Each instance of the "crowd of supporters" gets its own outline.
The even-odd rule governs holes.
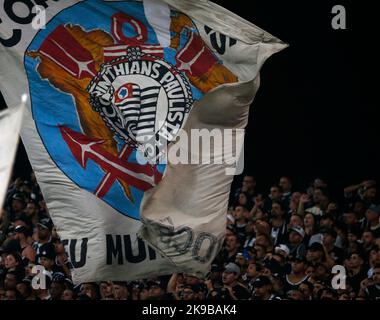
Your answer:
[[[376,202],[376,181],[367,181],[344,188],[344,201],[338,202],[330,196],[328,182],[317,178],[304,191],[293,190],[292,183],[289,177],[283,177],[266,192],[259,193],[253,176],[244,176],[238,190],[232,190],[226,223],[226,236],[223,248],[212,264],[210,272],[206,279],[200,279],[191,274],[181,273],[156,278],[124,282],[110,282],[73,284],[70,274],[70,263],[64,247],[57,234],[33,173],[28,180],[17,178],[11,182],[0,218],[0,300],[207,300],[341,300],[380,300],[380,207]],[[43,274],[44,285],[34,286],[35,274]]]

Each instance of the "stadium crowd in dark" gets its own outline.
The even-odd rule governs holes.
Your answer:
[[[380,207],[376,202],[376,181],[366,181],[344,188],[344,202],[338,203],[329,195],[327,182],[316,178],[305,191],[293,190],[291,179],[284,176],[265,193],[258,193],[254,176],[243,176],[241,186],[236,190],[232,190],[226,224],[226,239],[222,250],[214,261],[208,279],[199,279],[191,274],[180,273],[152,279],[124,282],[110,282],[73,284],[70,277],[70,263],[53,225],[47,208],[33,173],[28,181],[18,178],[11,182],[0,218],[0,300],[175,300],[296,300],[380,300]],[[46,288],[33,289],[34,276],[42,265]]]

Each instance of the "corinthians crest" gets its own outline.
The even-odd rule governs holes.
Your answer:
[[[99,112],[108,127],[112,130],[127,143],[145,149],[149,148],[163,138],[168,142],[172,140],[180,129],[193,103],[192,94],[189,82],[176,68],[165,61],[153,55],[144,52],[138,47],[129,47],[125,46],[124,55],[102,65],[100,72],[93,79],[87,89],[90,94],[90,103],[95,111]],[[108,54],[121,50],[122,45],[115,48],[107,48]]]

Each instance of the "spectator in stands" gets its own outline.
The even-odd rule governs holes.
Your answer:
[[[291,257],[291,271],[289,274],[285,275],[284,284],[284,293],[286,293],[291,290],[297,290],[301,283],[305,282],[308,278],[306,274],[306,258],[303,256],[294,256],[296,257]]]
[[[127,286],[128,285],[124,282],[118,281],[120,282],[113,282],[112,288],[113,294],[115,300],[126,300],[129,298],[129,294]]]
[[[379,238],[380,236],[380,223],[379,219],[380,213],[380,205],[376,206],[375,205],[371,205],[368,209],[366,213],[367,225],[367,227],[372,233],[375,238]]]
[[[292,192],[292,185],[291,181],[289,177],[284,176],[280,178],[278,186],[282,189],[282,198],[281,200],[288,209],[291,200]]]
[[[363,287],[364,295],[365,299],[370,300],[380,300],[380,264],[378,264],[374,266],[373,270],[372,281],[368,281]]]
[[[30,232],[25,226],[20,225],[16,227],[15,228],[15,234],[14,238],[18,241],[21,248],[21,254],[24,261],[24,265],[27,265],[29,261],[34,262],[36,257],[36,253],[32,246],[29,243],[28,239],[30,240],[29,236]]]
[[[52,234],[53,224],[50,218],[42,218],[37,224],[37,238],[38,240],[33,244],[33,248],[34,248],[37,254],[39,254],[41,246],[47,243],[50,243],[52,239],[51,236]]]
[[[245,175],[243,178],[242,184],[240,188],[235,192],[235,197],[238,198],[240,193],[247,193],[251,199],[255,196],[255,194],[256,182],[254,177],[250,175]]]
[[[241,283],[238,280],[240,276],[240,267],[233,263],[228,263],[225,268],[222,275],[222,280],[224,288],[228,290],[230,297],[234,300],[245,300],[249,298],[250,296],[248,289]]]
[[[5,204],[0,216],[0,300],[94,300],[98,299],[111,300],[156,300],[167,299],[190,300],[210,300],[247,299],[258,300],[285,299],[289,300],[336,299],[344,300],[363,299],[373,300],[379,299],[380,283],[380,224],[379,220],[380,212],[376,196],[376,181],[366,181],[358,185],[345,188],[345,201],[330,201],[327,182],[317,178],[307,190],[293,192],[290,178],[282,176],[278,184],[270,187],[268,199],[256,193],[256,182],[252,176],[245,176],[239,190],[232,190],[232,201],[229,206],[225,241],[223,249],[213,263],[208,280],[199,279],[196,275],[179,273],[168,279],[164,277],[125,282],[110,282],[106,279],[100,283],[84,283],[73,288],[69,258],[50,218],[47,207],[34,177],[29,181],[17,179],[10,184]],[[345,267],[347,276],[346,289],[331,289],[332,267],[339,264]],[[46,288],[32,288],[31,283],[36,270],[32,271],[34,266],[46,268],[41,275],[46,281]],[[340,195],[332,195],[337,200]]]
[[[253,283],[253,295],[252,300],[279,300],[279,297],[276,296],[272,293],[273,285],[269,277],[265,276],[258,276]]]
[[[285,210],[283,205],[282,202],[278,201],[274,201],[272,202],[271,219],[271,223],[272,227],[271,231],[271,235],[274,241],[275,246],[281,243],[282,243],[286,242],[287,238],[287,225],[285,215]]]
[[[289,241],[288,246],[290,250],[290,255],[293,256],[305,256],[306,254],[306,248],[303,242],[303,240],[305,236],[305,232],[303,228],[301,227],[294,227],[289,229]]]

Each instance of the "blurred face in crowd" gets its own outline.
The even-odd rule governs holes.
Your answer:
[[[365,213],[366,209],[366,208],[364,203],[360,201],[356,201],[354,204],[352,211],[361,216],[362,215]]]
[[[86,294],[88,296],[92,299],[95,299],[96,297],[97,296],[95,287],[90,283],[84,283],[81,292],[82,294]]]
[[[289,222],[289,226],[290,228],[293,227],[303,227],[303,222],[301,217],[297,215],[292,215]]]
[[[282,194],[279,188],[280,187],[274,186],[270,188],[270,196],[272,200],[281,200]]]
[[[348,225],[353,225],[357,223],[357,221],[356,214],[353,212],[347,212],[349,213],[344,213],[344,223]]]
[[[197,285],[199,283],[199,279],[193,275],[189,274],[184,274],[184,282],[189,285]],[[235,236],[234,238],[236,238]]]
[[[305,262],[296,259],[291,262],[292,273],[293,272],[295,274],[301,274],[305,272]]]
[[[271,285],[267,284],[269,285],[255,286],[254,291],[254,296],[258,298],[264,298],[270,294],[271,289]]]
[[[244,217],[245,221],[251,220],[253,217],[253,213],[252,215],[251,211],[246,208],[244,208],[243,215],[243,219]]]
[[[235,260],[235,264],[240,265],[238,266],[242,267],[246,265],[246,261],[243,255],[237,255]]]
[[[326,211],[328,212],[332,212],[338,210],[338,204],[335,202],[330,202],[327,206],[327,207]]]
[[[339,296],[339,300],[351,300],[349,293],[345,292],[341,293]]]
[[[233,214],[233,218],[234,216],[235,220],[239,220],[243,218],[244,208],[241,206],[237,206],[234,211]]]
[[[353,269],[361,267],[363,264],[363,260],[358,254],[354,253],[353,254],[352,253],[347,261],[347,266],[349,269]]]
[[[374,211],[370,209],[369,208],[366,212],[366,217],[369,222],[378,222],[379,220],[379,215]]]
[[[305,228],[313,228],[315,224],[315,219],[313,214],[311,213],[306,213],[304,218],[304,222]]]
[[[367,189],[363,194],[363,198],[367,199],[365,200],[370,200],[370,201],[374,199],[375,199],[376,195],[376,189],[375,187],[371,187]]]
[[[164,292],[163,292],[162,288],[157,285],[158,286],[153,286],[149,288],[149,297],[157,298],[163,295]]]
[[[281,250],[282,251],[277,251],[279,252],[272,255],[272,260],[276,260],[281,266],[285,261],[285,258],[284,257],[286,256],[286,252],[285,252]]]
[[[51,259],[46,257],[40,257],[39,260],[39,262],[45,269],[50,270],[52,269],[50,268],[52,268],[54,264],[54,260]]]
[[[42,225],[37,225],[37,229],[38,239],[41,240],[48,240],[50,237],[51,233],[49,229],[41,226]]]
[[[12,210],[12,211],[17,212],[21,212],[24,208],[24,202],[20,200],[16,199],[13,199],[11,204]]]
[[[250,278],[254,278],[258,276],[258,274],[256,266],[254,263],[250,263],[248,266],[247,271],[247,273],[246,271],[248,277]]]
[[[299,290],[302,294],[304,299],[309,299],[312,295],[312,289],[305,283],[301,283],[299,286]]]
[[[262,219],[266,216],[265,215],[264,211],[259,208],[256,212],[255,217],[258,219]]]
[[[247,235],[251,235],[254,234],[255,230],[254,226],[255,226],[254,222],[250,221],[249,221],[246,226],[245,231]]]
[[[259,220],[255,222],[254,228],[257,235],[264,234],[269,234],[270,230],[270,225],[265,221],[264,221]]]
[[[291,201],[297,204],[299,203],[300,199],[302,194],[299,192],[293,192],[291,196]]]
[[[372,248],[374,249],[370,250],[369,261],[371,265],[373,265],[380,264],[380,250],[376,248]]]
[[[231,285],[232,284],[236,281],[238,277],[234,272],[230,272],[224,271],[222,275],[222,280],[223,284],[227,285]]]
[[[231,230],[227,228],[226,229],[226,239],[225,237],[226,240],[224,241],[227,241],[227,239],[229,236],[233,236],[234,234],[235,233]]]
[[[57,242],[55,245],[55,250],[56,254],[63,254],[65,253],[65,249],[63,243],[61,242]]]
[[[67,289],[63,291],[62,296],[62,300],[73,300],[74,298],[74,292],[72,290],[68,289]]]
[[[35,265],[34,263],[29,263],[26,268],[26,276],[32,275],[36,275],[32,272],[32,270]]]
[[[114,283],[113,288],[114,296],[116,300],[124,300],[128,298],[128,291],[125,285],[115,284]]]
[[[17,294],[16,290],[7,290],[5,296],[6,296],[6,300],[17,300]]]
[[[226,249],[228,252],[232,252],[238,249],[239,243],[236,235],[231,235],[226,238]]]
[[[241,193],[239,195],[239,205],[244,206],[248,203],[248,199],[246,195],[247,194]]]
[[[6,256],[5,261],[5,268],[8,269],[13,269],[17,267],[18,266],[18,262],[17,261],[13,255],[10,254]]]
[[[242,191],[247,192],[253,191],[256,185],[256,183],[253,177],[251,176],[246,176],[243,178],[242,187]]]
[[[315,268],[312,266],[307,266],[306,270],[305,271],[305,275],[310,276],[315,272]]]
[[[307,252],[306,259],[307,257],[307,261],[316,262],[318,262],[322,260],[323,255],[324,255],[322,251],[318,250],[310,250],[310,248]]]
[[[290,179],[286,177],[281,177],[279,182],[279,186],[282,188],[283,192],[290,192],[291,190],[292,185],[291,184]]]
[[[325,287],[320,283],[318,282],[314,284],[313,294],[313,298],[317,298],[319,291],[323,289]]]
[[[298,207],[301,195],[301,193],[299,192],[295,192],[293,193],[292,193],[290,202],[289,204],[289,208],[294,211],[296,211]]]
[[[22,241],[26,238],[25,237],[24,233],[18,232],[17,231],[14,235],[14,237],[13,237],[15,240]]]
[[[260,245],[256,244],[254,247],[254,249],[255,257],[259,260],[263,259],[265,257],[266,253],[266,251],[264,247]]]
[[[0,289],[0,301],[5,299],[5,290],[1,288]]]
[[[30,293],[30,288],[29,290],[28,284],[27,284],[23,282],[19,283],[18,283],[16,287],[17,290],[23,298],[27,298],[28,297]]]
[[[26,209],[25,211],[27,216],[30,217],[34,216],[34,215],[36,212],[36,204],[32,202],[29,202],[27,205]]]
[[[147,300],[149,297],[149,290],[145,288],[144,288],[140,290],[139,295],[139,300]]]
[[[292,230],[291,232],[290,230],[289,237],[289,242],[293,245],[297,245],[301,243],[303,238],[302,237],[298,232]]]
[[[315,270],[315,277],[318,279],[324,280],[328,276],[328,272],[327,268],[323,265],[319,264]]]
[[[57,282],[53,282],[50,287],[49,291],[51,296],[53,300],[60,300],[64,291],[64,287],[62,283]]]
[[[267,248],[270,246],[270,243],[267,237],[263,234],[259,235],[256,238],[255,244],[262,246],[262,247]]]
[[[336,297],[332,294],[333,293],[329,290],[324,289],[321,296],[321,300],[336,300]]]
[[[372,232],[368,231],[365,231],[362,236],[362,239],[363,245],[367,247],[372,245],[374,240],[374,236],[373,236]]]
[[[303,294],[298,290],[291,290],[287,293],[287,297],[292,300],[303,300]]]
[[[324,198],[323,193],[321,189],[315,189],[313,195],[313,200],[314,204],[320,204],[323,200]]]
[[[322,236],[323,245],[326,246],[330,246],[334,245],[335,241],[335,238],[330,234],[326,233],[325,232]]]
[[[284,220],[280,217],[273,217],[271,220],[272,229],[273,228],[278,228],[284,225]]]
[[[284,213],[284,212],[280,204],[278,203],[274,203],[272,204],[272,208],[271,212],[273,216],[278,217],[282,217]]]
[[[328,217],[323,217],[320,221],[320,227],[323,228],[331,228],[333,224],[333,221]]]
[[[380,267],[376,267],[375,269],[374,267],[373,274],[373,280],[376,285],[380,285]]]
[[[350,231],[347,235],[347,239],[349,243],[353,243],[357,241],[358,239],[357,235],[356,235],[351,232]]]
[[[185,300],[189,301],[190,300],[195,300],[196,296],[194,292],[191,288],[187,288],[187,287],[183,289],[182,294],[182,299]]]
[[[107,297],[108,296],[112,295],[112,288],[108,283],[104,282],[102,282],[99,286],[101,298],[103,299]]]
[[[7,290],[12,290],[16,289],[17,284],[17,280],[16,275],[9,273],[7,273],[5,277],[4,284],[4,288]]]

